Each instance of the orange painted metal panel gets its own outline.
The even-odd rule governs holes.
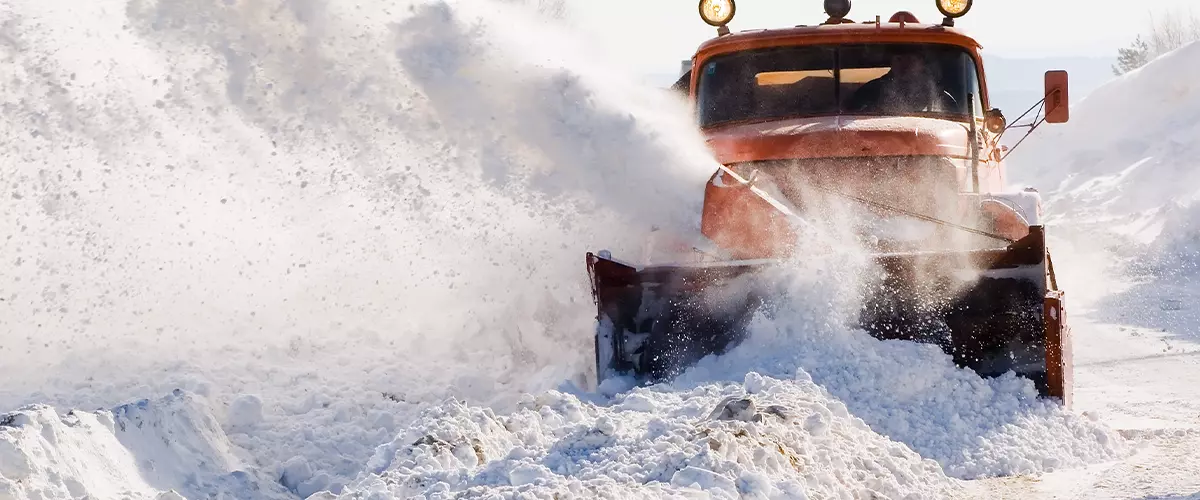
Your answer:
[[[728,126],[709,131],[706,135],[707,141],[719,161],[724,164],[766,160],[895,155],[932,155],[965,158],[969,155],[967,126],[950,121],[917,117],[874,117],[827,116],[779,120]]]
[[[1046,349],[1046,359],[1047,381],[1049,388],[1049,395],[1060,399],[1067,408],[1071,407],[1073,400],[1073,385],[1072,340],[1071,331],[1067,323],[1064,305],[1064,295],[1062,291],[1055,290],[1047,293],[1044,308],[1046,331],[1045,345]]]
[[[788,256],[794,247],[796,235],[788,219],[788,214],[762,193],[728,170],[722,168],[706,186],[701,229],[702,233],[716,244],[729,252],[737,259],[754,259]]]

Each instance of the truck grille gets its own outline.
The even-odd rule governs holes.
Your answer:
[[[866,208],[849,197],[864,199],[888,207],[953,221],[958,211],[959,177],[966,174],[950,159],[938,156],[889,156],[885,157],[831,158],[796,160],[775,160],[740,163],[731,166],[739,175],[750,176],[753,171],[758,170],[760,187],[777,189],[777,194],[805,213],[833,210],[848,204]],[[894,212],[880,215],[895,216]],[[761,180],[770,180],[767,185]],[[872,212],[881,212],[877,207]]]

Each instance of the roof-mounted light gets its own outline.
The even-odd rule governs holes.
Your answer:
[[[734,0],[701,0],[699,3],[699,10],[701,18],[708,24],[717,28],[720,35],[728,34],[729,31],[726,25],[732,20],[736,11],[736,6]]]
[[[851,9],[851,0],[824,0],[824,9],[830,18],[826,23],[841,23],[844,18],[848,15]]]
[[[888,23],[913,24],[919,24],[919,19],[915,15],[908,11],[899,11],[892,16],[889,20]]]
[[[939,11],[946,17],[943,23],[946,26],[954,26],[954,19],[964,16],[969,11],[973,4],[973,0],[936,0]]]

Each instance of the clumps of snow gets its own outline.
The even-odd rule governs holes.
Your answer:
[[[788,418],[788,414],[785,408],[777,405],[772,405],[765,408],[760,413],[753,399],[731,396],[722,401],[707,417],[711,420],[735,420],[747,422],[762,422],[766,415],[770,414],[784,418]],[[746,389],[748,393],[758,392],[750,387],[752,383],[761,388],[763,379],[757,373],[751,373],[757,378],[754,383],[750,381],[750,374],[747,378]]]
[[[0,416],[0,498],[129,498],[167,500],[186,497],[199,498],[227,495],[240,496],[252,492],[258,498],[289,498],[289,493],[268,474],[254,471],[239,458],[202,398],[180,391],[155,401],[143,400],[109,410],[60,412],[47,405],[32,405]]]
[[[234,399],[229,406],[227,417],[227,424],[236,428],[243,428],[252,426],[259,423],[263,420],[263,412],[262,401],[258,396],[252,395],[243,395]]]
[[[930,497],[953,494],[965,486],[957,480],[1045,472],[1113,459],[1129,452],[1125,440],[1098,420],[1065,411],[1055,403],[1038,399],[1033,383],[1011,375],[988,379],[954,365],[952,359],[935,345],[876,340],[864,332],[843,326],[841,314],[855,302],[850,291],[857,257],[849,254],[831,257],[852,262],[810,262],[782,272],[760,286],[774,286],[782,304],[756,316],[748,338],[728,354],[708,357],[669,383],[628,389],[628,379],[606,383],[594,394],[565,387],[525,397],[513,413],[503,415],[454,401],[432,408],[392,442],[378,449],[364,476],[342,489],[346,498],[376,494],[379,498],[479,496],[515,497],[520,496],[684,496],[702,492],[718,498],[859,495]]]
[[[307,459],[301,456],[295,456],[282,464],[280,481],[283,485],[303,498],[307,498],[317,492],[325,490],[333,490],[340,491],[340,485],[331,484],[332,480],[329,474],[324,472],[315,473]]]
[[[516,411],[506,415],[452,401],[429,409],[392,442],[379,448],[368,469],[374,473],[346,486],[343,498],[404,498],[423,495],[428,498],[483,497],[506,498],[648,498],[708,495],[712,498],[938,498],[960,492],[961,485],[945,476],[935,461],[924,459],[902,444],[881,437],[809,379],[785,380],[750,372],[741,383],[709,383],[676,392],[665,386],[637,388],[602,404],[588,402],[571,393],[551,391],[525,396]]]

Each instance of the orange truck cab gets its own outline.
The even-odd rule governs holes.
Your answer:
[[[785,256],[793,249],[798,236],[785,216],[789,211],[819,219],[827,198],[846,198],[877,203],[875,215],[886,216],[883,211],[920,214],[980,228],[1017,239],[1036,221],[1039,203],[1036,193],[1019,192],[1001,196],[1007,182],[1000,137],[1007,125],[1001,112],[991,107],[979,42],[953,27],[953,20],[970,10],[969,0],[941,0],[938,7],[947,16],[941,24],[921,24],[913,14],[900,11],[889,18],[855,22],[847,19],[849,0],[826,1],[827,21],[816,25],[730,33],[726,26],[736,9],[732,0],[701,1],[701,15],[720,35],[701,44],[677,87],[687,92],[708,145],[722,166],[707,184],[701,231],[723,257],[744,259]],[[1065,71],[1047,72],[1046,122],[1055,123],[1067,120]],[[883,234],[884,248],[911,246]],[[918,232],[910,237],[928,246],[929,232]]]

